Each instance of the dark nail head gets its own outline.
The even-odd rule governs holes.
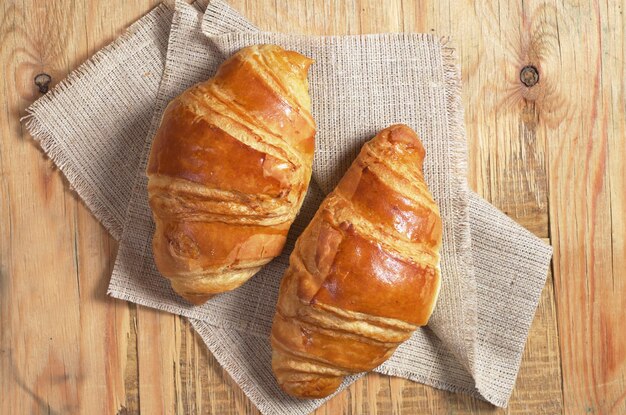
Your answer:
[[[38,88],[40,93],[45,94],[47,91],[48,93],[49,85],[52,79],[51,76],[45,73],[41,73],[37,75],[36,75],[34,79],[34,83]]]
[[[538,83],[539,79],[539,73],[536,67],[531,65],[523,67],[520,73],[520,80],[526,87],[531,87]]]

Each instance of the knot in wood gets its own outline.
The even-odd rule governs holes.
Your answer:
[[[40,93],[44,94],[48,92],[49,86],[50,83],[52,79],[51,76],[45,73],[41,73],[37,75],[36,75],[34,79],[34,83],[38,88]]]
[[[528,65],[523,67],[520,73],[520,80],[526,87],[531,87],[538,83],[539,79],[539,73],[536,67],[532,65]]]

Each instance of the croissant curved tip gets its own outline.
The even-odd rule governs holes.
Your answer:
[[[182,293],[181,296],[190,303],[194,305],[201,305],[205,303],[207,301],[215,295],[211,294],[198,294],[186,293]]]
[[[248,50],[253,51],[255,50],[262,54],[267,53],[282,56],[287,62],[302,71],[302,72],[305,77],[309,67],[316,61],[296,51],[284,49],[280,46],[272,44],[262,44],[260,45],[252,46],[242,49],[242,51]]]
[[[419,141],[419,138],[416,132],[410,127],[404,124],[393,124],[386,128],[381,131],[381,133],[387,133],[389,136],[389,140],[393,142],[410,142]]]
[[[425,154],[424,146],[416,132],[410,127],[404,124],[394,124],[380,131],[376,138],[388,141],[391,145],[402,145],[410,149],[417,151],[421,160],[423,161]]]
[[[281,389],[291,396],[303,399],[318,399],[326,397],[334,393],[339,387],[343,379],[342,377],[320,377],[313,379],[299,380],[301,381],[292,380],[281,383],[280,384]]]
[[[316,61],[306,56],[294,51],[285,51],[288,60],[294,65],[299,68],[304,72],[308,71],[309,67]]]

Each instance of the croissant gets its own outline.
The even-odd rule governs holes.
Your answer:
[[[426,324],[433,310],[440,286],[439,253],[442,235],[441,221],[438,209],[424,180],[422,168],[425,151],[415,132],[405,125],[394,125],[383,130],[363,147],[360,153],[338,185],[325,199],[313,219],[298,239],[290,258],[290,264],[281,283],[271,335],[273,372],[281,388],[291,395],[302,398],[321,398],[329,395],[337,389],[345,376],[373,369],[388,359],[398,346],[410,337],[416,328]]]
[[[192,304],[202,304],[213,295],[239,287],[282,251],[288,230],[302,203],[310,180],[314,148],[315,123],[310,112],[307,73],[312,60],[294,51],[287,51],[272,44],[244,48],[225,61],[212,79],[194,86],[182,93],[167,106],[153,142],[147,168],[149,201],[156,227],[153,239],[153,256],[159,272],[169,279],[174,290]]]

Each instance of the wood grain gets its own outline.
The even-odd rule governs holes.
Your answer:
[[[0,61],[2,65],[0,128],[0,325],[1,329],[0,350],[0,414],[17,414],[116,413],[121,407],[137,408],[137,392],[125,381],[136,357],[131,329],[129,306],[106,297],[106,289],[117,245],[68,188],[63,178],[25,133],[19,121],[27,105],[40,95],[33,82],[34,76],[42,71],[50,74],[54,84],[151,6],[139,3],[117,8],[112,15],[94,2],[87,7],[72,2],[52,1],[43,3],[2,2],[0,11]]]
[[[467,396],[444,392],[402,379],[369,374],[319,409],[316,414],[485,413],[537,414],[626,413],[626,337],[620,331],[626,305],[624,270],[626,266],[626,162],[626,59],[624,2],[570,1],[479,2],[475,1],[348,0],[344,1],[232,0],[231,4],[258,25],[269,30],[322,34],[351,34],[390,31],[420,31],[452,35],[458,48],[463,78],[463,95],[470,161],[469,186],[555,248],[553,275],[549,277],[531,331],[514,393],[508,409],[499,409]],[[66,182],[27,135],[18,121],[27,106],[41,94],[32,79],[41,71],[52,76],[52,85],[150,9],[157,1],[111,2],[34,1],[4,1],[0,6],[0,61],[3,76],[0,88],[0,374],[0,413],[197,413],[230,414],[259,413],[211,355],[185,319],[109,299],[105,292],[117,246],[70,190]],[[530,88],[520,82],[520,70],[529,64],[538,69],[539,82]]]
[[[550,229],[555,252],[554,266],[561,346],[565,411],[572,413],[626,413],[626,337],[620,330],[624,325],[626,294],[624,279],[626,226],[624,220],[626,189],[624,163],[625,149],[625,80],[626,68],[624,59],[625,25],[623,4],[594,2],[582,9],[570,4],[559,5],[559,45],[560,59],[564,64],[546,66],[546,76],[560,77],[558,83],[568,90],[538,99],[542,106],[548,107],[558,104],[567,109],[567,116],[558,120],[563,122],[551,128],[548,150],[550,201]]]

